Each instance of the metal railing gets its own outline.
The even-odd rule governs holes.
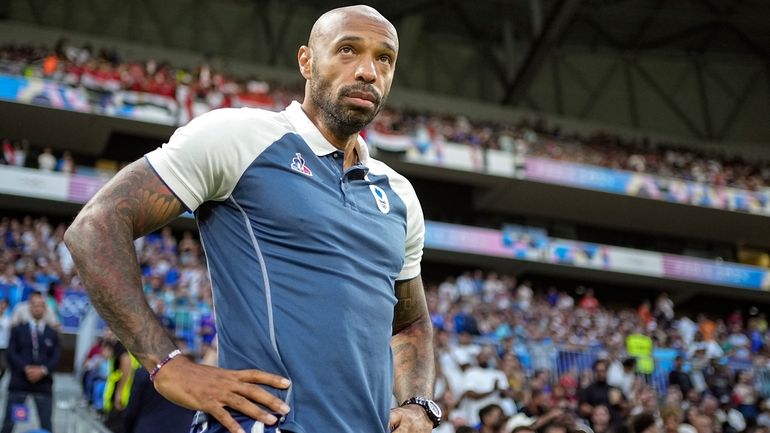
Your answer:
[[[542,348],[537,348],[533,345],[528,345],[528,350],[516,353],[527,375],[531,377],[536,371],[544,371],[548,376],[551,384],[556,384],[565,373],[572,373],[577,381],[583,373],[592,371],[593,363],[606,353],[602,348],[588,348],[583,350],[569,349],[563,349],[558,347]],[[731,375],[733,375],[738,371],[747,371],[752,373],[755,387],[760,397],[765,398],[770,398],[770,365],[755,365],[749,360],[727,358],[726,364]],[[658,395],[664,395],[668,387],[668,377],[673,364],[670,359],[664,360],[653,356],[655,367],[651,374],[643,377]]]

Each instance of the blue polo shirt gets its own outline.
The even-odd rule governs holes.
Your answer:
[[[390,345],[395,298],[394,281],[419,276],[425,228],[420,205],[409,182],[383,163],[370,157],[363,139],[358,140],[359,164],[343,171],[343,154],[328,142],[295,101],[280,113],[245,108],[215,110],[196,119],[176,131],[167,143],[146,155],[147,161],[187,208],[194,210],[208,264],[214,297],[219,349],[219,366],[230,369],[258,369],[291,378],[293,387],[289,391],[270,390],[293,408],[279,428],[298,433],[331,432],[386,433],[392,394],[393,369]]]

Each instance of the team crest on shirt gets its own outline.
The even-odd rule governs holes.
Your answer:
[[[300,153],[295,153],[293,160],[292,158],[291,168],[296,171],[309,176],[313,176],[312,172],[310,168],[306,166],[304,159]]]
[[[387,214],[390,209],[389,200],[384,190],[379,187],[375,185],[370,185],[370,189],[375,199],[375,204],[376,202],[378,208],[382,213]]]

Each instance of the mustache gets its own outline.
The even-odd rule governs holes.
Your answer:
[[[381,105],[382,97],[374,86],[370,84],[362,83],[357,84],[344,87],[340,90],[340,97],[346,97],[352,94],[361,92],[371,94],[375,100],[373,101],[377,105]]]

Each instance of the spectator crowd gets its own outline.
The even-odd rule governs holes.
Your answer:
[[[436,332],[436,356],[440,374],[435,393],[447,413],[449,421],[442,431],[510,432],[520,428],[541,431],[569,431],[620,432],[633,431],[708,432],[766,431],[770,425],[770,379],[769,338],[766,316],[757,309],[744,316],[740,310],[718,319],[701,314],[693,318],[675,312],[673,301],[663,292],[653,302],[644,301],[637,306],[604,306],[590,288],[576,287],[575,295],[552,287],[536,287],[530,282],[476,270],[428,287],[428,302]]]
[[[427,299],[435,334],[435,353],[438,370],[435,397],[447,416],[439,432],[639,432],[766,432],[770,426],[770,336],[766,315],[758,310],[736,311],[723,318],[704,313],[694,317],[679,313],[671,299],[663,292],[656,299],[635,304],[605,305],[590,288],[580,286],[568,291],[490,272],[474,271],[426,284]],[[215,363],[215,329],[211,290],[200,243],[190,232],[177,237],[167,228],[136,241],[146,297],[161,322],[187,355],[200,362]],[[65,225],[27,217],[0,219],[0,315],[6,323],[17,320],[32,292],[44,294],[49,310],[44,320],[54,329],[61,329],[59,312],[65,291],[83,291],[69,254],[62,241]],[[137,408],[153,387],[136,389],[143,380],[138,364],[106,328],[90,351],[83,366],[83,385],[89,402],[103,414],[112,431],[129,433],[137,423]],[[179,420],[192,415],[181,412]]]
[[[385,107],[371,127],[378,132],[411,136],[420,150],[432,145],[438,147],[445,141],[467,144],[482,153],[489,149],[497,149],[521,155],[538,156],[623,170],[645,173],[749,190],[756,190],[770,185],[770,164],[766,161],[752,161],[714,151],[710,152],[670,143],[654,142],[648,139],[630,139],[605,131],[596,131],[590,134],[569,133],[556,126],[549,126],[544,120],[509,122],[494,122],[472,119],[462,115],[446,115]],[[208,61],[190,69],[154,59],[132,60],[123,58],[117,51],[105,49],[97,50],[89,45],[77,47],[62,39],[53,48],[13,44],[0,45],[0,73],[48,79],[88,89],[100,104],[110,92],[122,90],[165,98],[179,109],[179,123],[184,123],[201,112],[193,107],[202,102],[207,110],[225,107],[248,106],[279,110],[295,99],[301,99],[301,89],[283,86],[250,77],[236,77],[211,67]],[[149,97],[140,99],[135,103],[166,105],[168,101],[159,101]]]

